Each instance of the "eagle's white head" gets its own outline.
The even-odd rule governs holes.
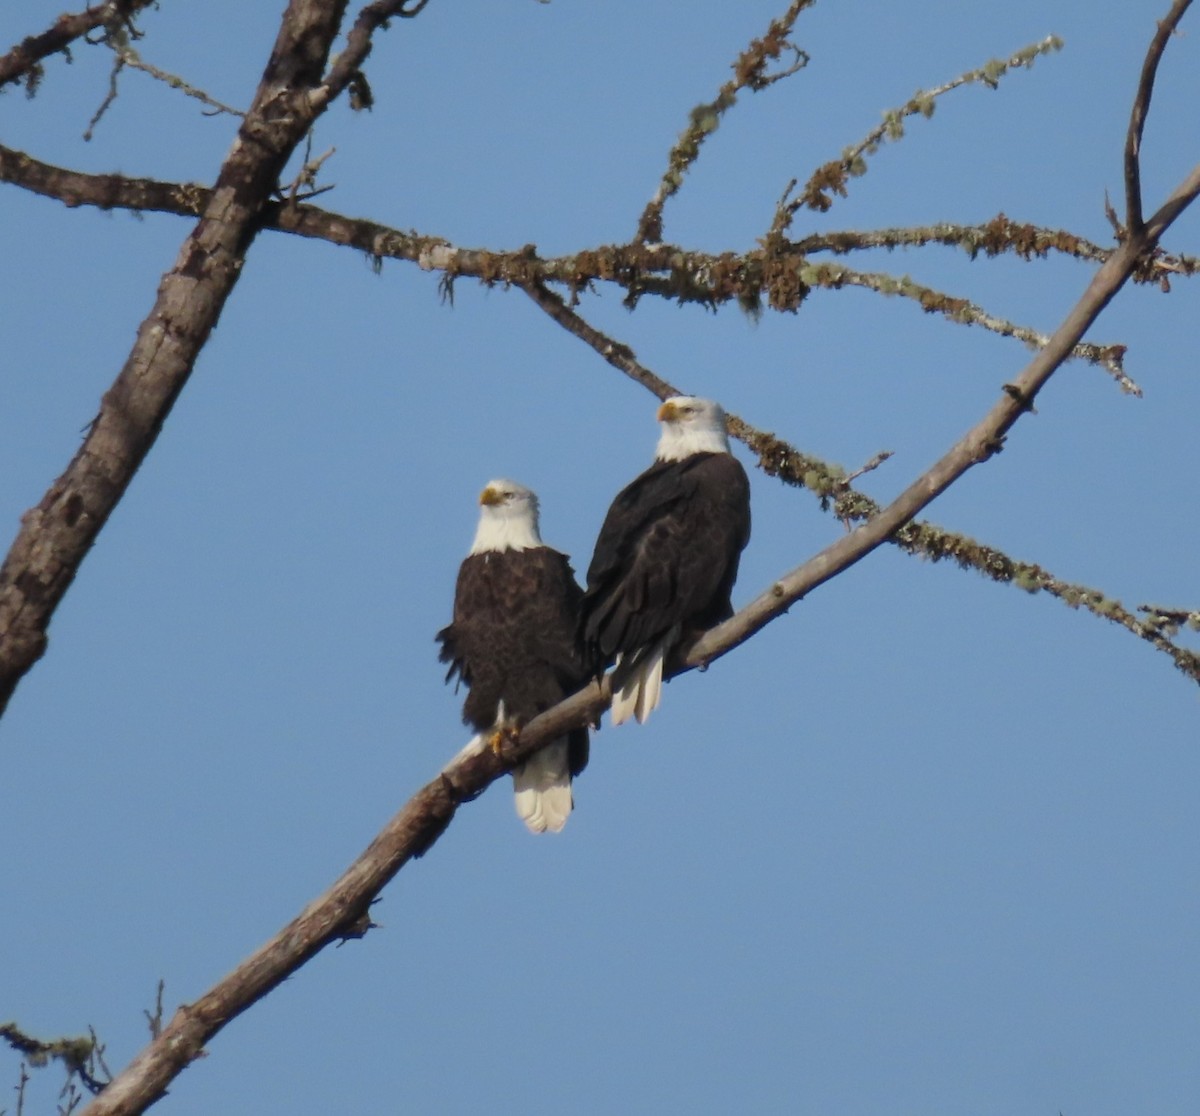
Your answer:
[[[726,416],[720,405],[714,401],[697,397],[679,396],[667,399],[658,409],[657,419],[663,426],[656,453],[656,461],[680,461],[696,453],[730,453],[726,425]]]
[[[496,479],[489,482],[480,495],[479,500],[481,511],[478,527],[469,553],[473,555],[482,553],[524,549],[542,546],[538,524],[538,499],[533,491],[514,481],[506,479]]]

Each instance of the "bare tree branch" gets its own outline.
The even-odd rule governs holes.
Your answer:
[[[0,87],[22,77],[36,73],[43,59],[54,53],[65,50],[75,41],[98,27],[126,22],[155,0],[109,0],[82,12],[61,14],[48,30],[38,35],[28,37],[0,57]]]
[[[760,268],[764,252],[706,254],[667,244],[602,246],[567,256],[542,258],[523,249],[509,253],[455,246],[440,236],[408,233],[365,219],[351,218],[312,206],[285,211],[269,206],[262,213],[262,227],[356,248],[377,256],[413,261],[427,269],[447,269],[457,275],[517,283],[513,265],[537,264],[542,280],[567,283],[578,289],[597,279],[633,286],[633,278],[663,273],[675,298],[690,284],[699,300],[713,302],[754,296],[756,288],[738,289],[729,261],[740,261],[748,274]],[[1010,253],[1027,260],[1044,258],[1052,252],[1102,264],[1115,251],[1068,232],[1014,221],[1002,213],[983,225],[944,223],[927,226],[821,232],[783,243],[775,255],[794,262],[825,252],[837,255],[882,248],[891,249],[938,244],[960,248],[972,258]],[[8,182],[73,207],[82,205],[200,216],[211,194],[211,187],[110,174],[89,174],[54,166],[0,144],[0,182]],[[1165,285],[1175,275],[1187,277],[1200,272],[1200,258],[1154,250],[1131,277],[1135,282]],[[710,276],[707,285],[695,283],[694,276]]]
[[[721,86],[714,101],[697,105],[689,112],[689,124],[669,154],[668,167],[653,197],[647,204],[638,222],[636,241],[656,243],[662,240],[662,216],[665,202],[679,190],[688,171],[699,156],[701,145],[719,127],[721,118],[736,102],[739,91],[747,87],[756,92],[796,72],[807,63],[809,57],[786,39],[801,11],[813,4],[816,0],[792,0],[786,11],[771,23],[765,35],[753,41],[733,65],[734,77]],[[786,50],[791,50],[795,56],[792,65],[774,74],[766,75],[767,64]]]
[[[1140,176],[1140,153],[1145,121],[1149,110],[1157,70],[1168,40],[1176,30],[1182,17],[1190,6],[1192,0],[1175,0],[1166,17],[1160,21],[1144,60],[1128,128],[1124,153],[1126,201],[1126,226],[1132,232],[1140,231],[1143,221]]]
[[[1167,626],[1151,614],[1140,620],[1118,601],[1095,589],[1065,581],[1036,564],[1017,560],[994,548],[928,522],[913,519],[885,540],[905,551],[933,561],[954,560],[961,568],[972,569],[999,583],[1011,584],[1030,593],[1045,592],[1072,608],[1082,608],[1131,632],[1170,656],[1180,670],[1200,683],[1200,657],[1172,642]],[[775,435],[759,430],[732,413],[729,417],[729,431],[755,453],[761,470],[792,485],[810,489],[820,498],[823,509],[830,510],[847,524],[872,520],[882,510],[874,500],[850,486],[855,476],[874,467],[877,461],[849,475],[821,460],[801,452]],[[640,363],[631,349],[593,327],[556,294],[537,284],[522,288],[555,322],[598,352],[606,361],[663,400],[684,391],[661,378]]]
[[[576,290],[597,279],[625,286],[633,300],[645,293],[711,305],[732,299],[756,305],[764,288],[774,309],[794,310],[813,286],[833,290],[850,285],[910,299],[928,313],[939,313],[956,324],[973,325],[1035,345],[1045,344],[1045,334],[996,316],[970,301],[941,292],[903,276],[859,271],[837,263],[810,263],[809,256],[820,249],[843,253],[853,249],[927,243],[956,243],[975,254],[995,255],[1007,250],[1027,258],[1055,248],[1083,259],[1107,259],[1112,253],[1073,236],[1012,223],[1002,215],[985,226],[938,226],[927,229],[895,229],[872,233],[835,233],[810,237],[791,248],[742,254],[687,252],[669,245],[603,246],[564,257],[542,258],[528,248],[509,253],[457,247],[437,236],[418,236],[365,220],[347,218],[318,207],[264,207],[261,225],[360,249],[375,256],[410,260],[429,270],[443,270],[451,281],[462,276],[523,286],[537,281],[560,281]],[[73,205],[82,204],[183,213],[201,211],[208,195],[206,188],[109,175],[87,175],[50,166],[0,145],[0,178]],[[1105,368],[1125,391],[1138,396],[1142,391],[1123,368],[1124,346],[1080,342],[1071,355]],[[1162,285],[1168,274],[1192,274],[1200,264],[1187,257],[1161,257],[1139,266],[1138,275],[1149,271]]]
[[[345,0],[290,0],[262,80],[195,228],[186,239],[175,264],[162,281],[154,307],[143,322],[124,368],[108,391],[79,451],[39,504],[22,516],[22,526],[0,572],[0,714],[23,676],[45,651],[49,621],[91,546],[153,444],[239,276],[244,256],[261,226],[262,215],[286,162],[317,116],[344,85],[322,82],[322,73],[344,12]],[[359,33],[363,15],[337,65],[348,59],[347,83],[370,45],[369,32]],[[371,30],[390,15],[404,14],[403,3],[371,4]]]
[[[1113,252],[1073,233],[1013,221],[1002,212],[984,225],[964,225],[943,223],[922,227],[815,233],[787,243],[791,249],[806,255],[824,251],[842,254],[879,248],[890,249],[939,244],[960,248],[973,259],[981,253],[989,257],[1010,253],[1027,260],[1044,258],[1053,252],[1090,262],[1103,263]],[[1190,276],[1200,271],[1200,258],[1186,255],[1170,255],[1157,248],[1149,258],[1141,262],[1131,279],[1138,283],[1166,284],[1172,275]]]
[[[797,280],[806,288],[838,289],[844,286],[856,286],[888,296],[896,296],[916,301],[926,313],[936,313],[957,324],[978,326],[1001,336],[1012,337],[1035,347],[1045,346],[1048,337],[1038,331],[996,316],[969,300],[950,295],[914,281],[907,275],[898,277],[885,273],[860,271],[835,263],[815,263],[797,268]],[[1105,368],[1125,393],[1142,396],[1141,388],[1123,371],[1125,347],[1120,345],[1104,346],[1081,341],[1069,355]]]
[[[797,210],[804,207],[823,212],[832,206],[831,192],[843,197],[847,196],[847,179],[866,173],[865,155],[873,154],[885,140],[896,140],[904,135],[903,119],[918,114],[928,118],[933,115],[937,98],[966,84],[981,83],[993,89],[1010,68],[1031,67],[1038,55],[1061,49],[1062,41],[1052,35],[1018,51],[1005,60],[995,59],[934,89],[919,91],[905,104],[884,114],[884,121],[858,143],[845,150],[840,158],[823,165],[813,173],[800,196],[789,201],[790,186],[777,208],[769,236],[783,236]]]

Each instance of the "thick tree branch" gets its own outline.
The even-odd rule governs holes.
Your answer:
[[[632,301],[646,294],[709,305],[735,300],[755,306],[764,292],[772,308],[795,310],[813,286],[831,290],[851,286],[912,299],[927,313],[939,313],[956,324],[973,325],[1035,345],[1044,344],[1043,333],[995,316],[974,303],[886,273],[863,272],[838,264],[809,261],[819,250],[842,254],[851,250],[928,243],[953,243],[970,253],[992,256],[1009,251],[1028,259],[1056,249],[1081,259],[1107,259],[1111,252],[1069,234],[1012,223],[1002,215],[983,226],[940,226],[858,233],[829,233],[742,254],[689,252],[674,246],[633,244],[598,247],[562,257],[544,258],[529,248],[506,252],[457,247],[439,237],[408,234],[372,221],[350,218],[316,207],[289,203],[264,205],[260,225],[361,250],[376,257],[409,260],[428,270],[442,270],[450,283],[461,276],[522,286],[537,282],[560,281],[576,291],[597,280],[614,282],[626,289]],[[0,178],[73,206],[81,204],[189,214],[202,211],[210,195],[205,187],[110,175],[88,175],[52,166],[0,145]],[[1123,369],[1124,346],[1080,342],[1071,355],[1104,368],[1131,395],[1141,391]],[[1197,260],[1155,255],[1139,264],[1138,272],[1164,284],[1169,274],[1194,274]]]
[[[38,35],[28,37],[0,57],[0,87],[24,76],[36,74],[41,61],[52,54],[66,49],[75,41],[98,27],[127,21],[155,0],[109,0],[82,12],[61,14],[48,30]]]
[[[22,516],[22,526],[0,571],[0,714],[23,676],[45,651],[49,621],[88,551],[153,444],[238,279],[246,253],[262,224],[262,216],[286,163],[320,111],[345,84],[320,84],[332,42],[339,29],[347,0],[290,0],[262,79],[212,191],[205,196],[199,220],[161,284],[154,307],[143,322],[124,368],[108,391],[79,451],[39,504]],[[378,15],[371,29],[389,15],[408,14],[401,3],[374,4],[368,9]],[[342,55],[361,59],[369,45],[360,36]]]

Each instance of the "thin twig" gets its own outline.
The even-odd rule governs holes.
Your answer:
[[[90,143],[96,127],[118,96],[118,78],[121,70],[125,64],[124,59],[118,54],[115,58],[110,72],[108,89],[101,103],[91,118],[82,138]]]
[[[153,1014],[143,1008],[143,1013],[146,1017],[147,1022],[151,1037],[156,1039],[161,1032],[163,1020],[163,997],[165,986],[165,980],[160,978],[157,985],[155,1007]]]
[[[681,188],[685,176],[699,156],[702,143],[719,128],[722,116],[736,103],[738,92],[746,87],[757,92],[794,73],[805,66],[809,56],[787,40],[800,12],[816,0],[793,0],[787,10],[771,23],[765,35],[753,41],[733,65],[734,77],[722,85],[713,101],[697,105],[689,112],[689,124],[669,153],[668,166],[653,197],[647,204],[639,220],[636,241],[643,243],[659,243],[662,239],[662,219],[665,202]],[[767,62],[778,57],[785,49],[794,54],[793,64],[769,76],[766,71]]]
[[[856,144],[846,149],[840,158],[826,164],[814,171],[799,198],[789,199],[790,188],[777,206],[768,239],[784,236],[797,209],[804,207],[823,212],[832,207],[831,193],[846,197],[848,178],[860,176],[866,172],[865,156],[874,153],[885,140],[896,140],[904,135],[903,119],[912,115],[933,116],[937,98],[966,84],[981,83],[993,89],[1010,68],[1030,67],[1039,55],[1062,48],[1062,41],[1052,35],[1018,51],[1005,60],[994,60],[931,90],[919,91],[905,104],[884,114],[883,121]]]
[[[218,113],[223,113],[242,118],[246,115],[244,111],[231,107],[217,100],[177,75],[165,71],[141,59],[133,49],[127,46],[114,46],[113,49],[123,64],[146,73],[155,79],[214,109]]]

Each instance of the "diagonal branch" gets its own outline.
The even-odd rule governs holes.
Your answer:
[[[1030,593],[1045,592],[1072,608],[1082,608],[1131,632],[1170,656],[1179,669],[1200,683],[1200,657],[1174,643],[1159,610],[1141,619],[1117,601],[1092,588],[1065,581],[1034,563],[1012,559],[1001,551],[931,523],[913,519],[886,540],[904,551],[934,561],[953,559],[961,568],[972,569],[995,581],[1014,585]],[[753,427],[734,415],[729,416],[729,431],[756,454],[760,470],[792,485],[809,489],[819,496],[823,510],[831,510],[845,522],[863,522],[878,516],[881,507],[867,495],[854,489],[843,471],[797,449],[776,436]],[[536,284],[522,288],[544,312],[563,328],[586,343],[613,366],[663,400],[682,391],[642,365],[630,348],[596,329],[543,284]]]
[[[1038,331],[996,316],[969,300],[947,294],[916,282],[906,275],[898,278],[888,273],[862,272],[835,263],[820,263],[801,268],[798,277],[805,286],[835,289],[845,286],[856,286],[888,296],[897,296],[917,302],[926,313],[936,313],[957,324],[975,325],[1004,337],[1012,337],[1034,347],[1043,347],[1049,338]],[[1081,340],[1069,355],[1105,368],[1125,393],[1142,396],[1141,388],[1125,373],[1122,365],[1125,349],[1122,345],[1103,346]]]
[[[833,204],[828,191],[843,197],[847,196],[847,179],[866,173],[865,155],[874,154],[884,141],[900,139],[904,135],[903,119],[918,114],[927,118],[933,115],[937,98],[964,85],[978,82],[994,89],[1010,68],[1031,67],[1038,55],[1062,49],[1062,40],[1052,35],[1018,51],[1006,60],[995,59],[932,90],[920,90],[905,104],[884,114],[884,120],[858,143],[846,149],[840,158],[825,164],[814,171],[800,196],[794,199],[788,199],[793,183],[779,203],[768,237],[779,237],[785,233],[797,211],[805,207],[821,212],[827,211]]]
[[[261,217],[286,163],[318,114],[342,87],[321,82],[331,45],[340,28],[346,0],[290,0],[261,82],[196,225],[183,244],[174,267],[164,276],[153,308],[142,323],[124,367],[108,391],[79,451],[37,506],[27,511],[0,573],[0,714],[23,676],[45,651],[49,621],[95,540],[154,443],[240,275],[245,256],[261,225]],[[368,33],[347,46],[342,55],[355,68],[370,45]],[[373,4],[381,19],[401,11],[403,3]]]
[[[127,45],[114,44],[112,48],[120,65],[139,70],[170,87],[179,91],[214,110],[214,114],[222,113],[238,117],[245,115],[242,111],[225,104],[180,77],[143,60],[136,51]]]

